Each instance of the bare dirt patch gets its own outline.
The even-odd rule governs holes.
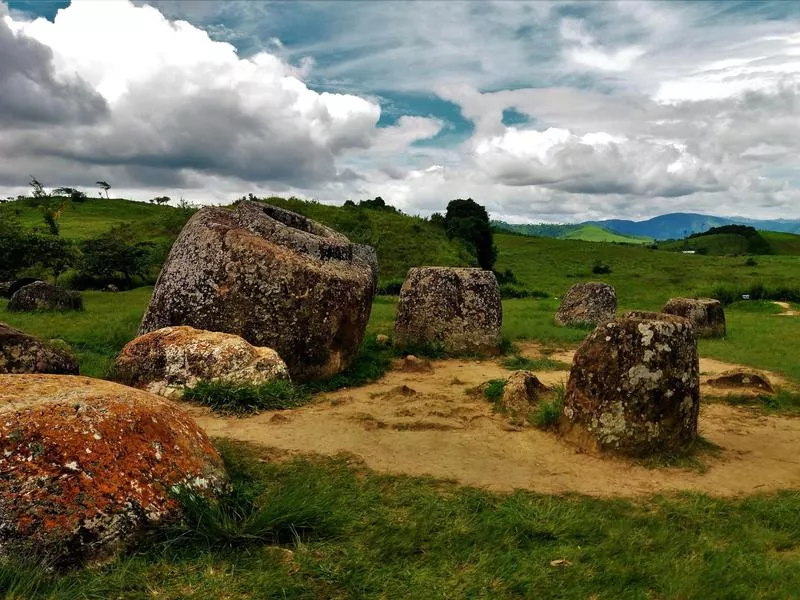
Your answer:
[[[777,301],[773,301],[773,303],[783,309],[783,312],[778,314],[777,316],[796,316],[800,315],[800,312],[792,309],[791,305],[787,302]]]
[[[701,405],[700,434],[721,448],[720,453],[703,458],[709,468],[704,473],[678,468],[648,468],[625,460],[582,455],[552,433],[531,428],[519,429],[510,426],[502,416],[494,414],[489,403],[468,390],[490,379],[507,378],[510,372],[494,361],[449,360],[433,362],[431,372],[413,373],[393,370],[379,381],[363,387],[319,395],[309,406],[277,413],[269,412],[247,418],[221,418],[198,406],[189,410],[210,435],[257,443],[293,452],[326,454],[349,453],[361,457],[370,468],[393,473],[433,476],[498,491],[525,489],[545,493],[575,492],[600,496],[630,496],[680,490],[694,490],[722,496],[800,487],[800,419],[766,415],[718,403]],[[738,366],[701,358],[701,371],[706,378]],[[567,381],[568,371],[544,371],[535,373],[545,386]],[[524,343],[522,353],[533,358],[542,354],[540,346]],[[550,357],[571,362],[572,351],[558,351]],[[769,378],[778,385],[783,380],[770,372]]]

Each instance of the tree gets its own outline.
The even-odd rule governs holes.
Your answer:
[[[44,199],[47,195],[46,191],[41,183],[31,174],[29,184],[33,189],[32,193],[34,198],[39,199]]]
[[[448,204],[445,219],[445,227],[449,238],[457,238],[463,240],[471,253],[475,256],[480,267],[486,270],[492,270],[497,254],[496,248],[493,244],[493,238],[488,215],[484,207],[470,199],[455,199]]]
[[[81,202],[86,201],[87,197],[86,193],[77,189],[69,187],[60,187],[53,190],[53,195],[61,197],[67,197],[74,202]]]
[[[148,201],[152,204],[162,205],[163,204],[171,202],[171,198],[167,196],[159,196],[153,198]]]
[[[100,180],[100,181],[95,182],[101,189],[105,191],[106,196],[107,200],[109,198],[109,194],[108,193],[111,188],[111,186],[108,182]]]
[[[84,241],[80,245],[82,256],[80,263],[80,274],[93,279],[106,281],[116,279],[121,275],[129,286],[134,276],[145,277],[152,264],[152,259],[154,244],[146,242],[135,242],[135,236],[129,225],[121,225],[96,238]]]

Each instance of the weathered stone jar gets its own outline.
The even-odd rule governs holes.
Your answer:
[[[662,315],[657,318],[623,318],[600,325],[587,338],[577,350],[568,382],[560,428],[565,438],[582,449],[591,452],[608,451],[631,456],[642,456],[685,449],[696,439],[699,407],[699,368],[696,338],[691,323],[686,319],[671,315]]]
[[[401,289],[394,330],[393,343],[398,349],[441,345],[445,351],[455,354],[482,353],[497,353],[501,341],[502,305],[496,278],[492,272],[476,268],[426,267],[411,268]]]
[[[573,285],[562,298],[559,308],[555,316],[555,322],[559,325],[580,325],[591,324],[596,325],[615,318],[617,307],[617,298],[615,289],[611,285],[600,282],[584,282]]]
[[[663,312],[684,317],[690,320],[694,326],[696,334],[700,338],[725,337],[726,333],[726,321],[723,307],[720,301],[712,298],[672,298],[664,305]]]
[[[217,208],[203,208],[190,219],[175,242],[156,284],[151,301],[140,328],[140,334],[171,325],[187,325],[200,329],[237,334],[254,345],[273,348],[286,363],[293,379],[306,380],[330,376],[346,368],[355,358],[369,318],[377,273],[374,249],[350,243],[346,237],[308,218],[267,204],[243,201],[232,210]]]

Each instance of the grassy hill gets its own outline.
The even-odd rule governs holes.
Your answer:
[[[637,236],[633,236],[621,235],[595,225],[584,225],[579,228],[568,232],[560,236],[559,239],[578,240],[596,242],[607,242],[633,244],[647,244],[653,242],[652,238]]]
[[[58,221],[60,228],[60,235],[65,238],[80,241],[92,238],[106,232],[115,226],[128,223],[133,225],[138,237],[143,241],[166,242],[171,243],[194,211],[191,207],[160,206],[152,204],[121,199],[109,199],[89,198],[82,202],[65,201],[63,211]],[[0,218],[15,218],[24,226],[30,228],[43,226],[42,212],[34,199],[23,199],[0,204]]]
[[[674,251],[692,250],[707,254],[720,256],[755,255],[771,254],[776,255],[800,255],[800,235],[779,232],[765,231],[758,231],[752,228],[735,225],[710,230],[706,232],[692,235],[684,239],[659,243],[659,248]]]

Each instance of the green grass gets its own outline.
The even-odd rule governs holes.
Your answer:
[[[221,445],[233,481],[245,498],[226,503],[221,515],[199,508],[178,544],[153,544],[110,564],[60,576],[4,565],[0,571],[0,593],[13,600],[117,599],[157,598],[161,600],[307,598],[459,598],[482,599],[541,598],[579,599],[700,598],[707,599],[794,598],[800,584],[800,493],[790,492],[735,498],[717,498],[687,493],[633,500],[543,495],[520,491],[502,495],[430,479],[375,474],[344,457],[273,460],[269,453],[239,445]],[[550,566],[555,560],[566,560],[569,566]]]
[[[497,403],[502,398],[507,380],[501,379],[494,379],[488,381],[483,388],[483,394],[487,400],[493,403]]]
[[[774,288],[800,288],[800,256],[760,256],[756,267],[744,266],[742,257],[687,255],[679,253],[631,246],[529,237],[505,234],[495,234],[495,242],[499,251],[496,270],[511,269],[524,287],[547,291],[554,297],[560,297],[571,285],[580,281],[600,280],[615,286],[620,305],[645,310],[658,310],[671,297],[689,295],[721,285],[745,289],[759,283]],[[612,273],[601,275],[592,274],[592,269],[597,260],[612,267]]]
[[[560,236],[560,239],[571,240],[579,240],[593,242],[598,242],[632,244],[639,245],[652,243],[654,239],[645,237],[621,235],[595,225],[584,225],[579,228],[568,232]]]
[[[540,398],[535,410],[530,417],[531,424],[543,430],[554,429],[557,425],[563,409],[564,400],[566,392],[566,387],[562,382],[554,387],[552,395],[548,395]]]
[[[303,388],[285,380],[270,381],[257,385],[251,385],[218,380],[216,381],[200,381],[195,386],[184,391],[183,399],[205,405],[222,414],[249,414],[267,410],[274,410],[294,408],[306,403],[310,400],[310,394]]]
[[[83,202],[66,201],[64,210],[58,221],[62,237],[79,241],[96,237],[117,225],[131,222],[142,241],[166,242],[171,244],[190,215],[192,211],[172,206],[159,206],[147,203],[120,199],[110,199],[90,198]],[[30,228],[43,226],[42,211],[31,198],[0,205],[0,219],[4,216],[14,216],[24,226]]]

